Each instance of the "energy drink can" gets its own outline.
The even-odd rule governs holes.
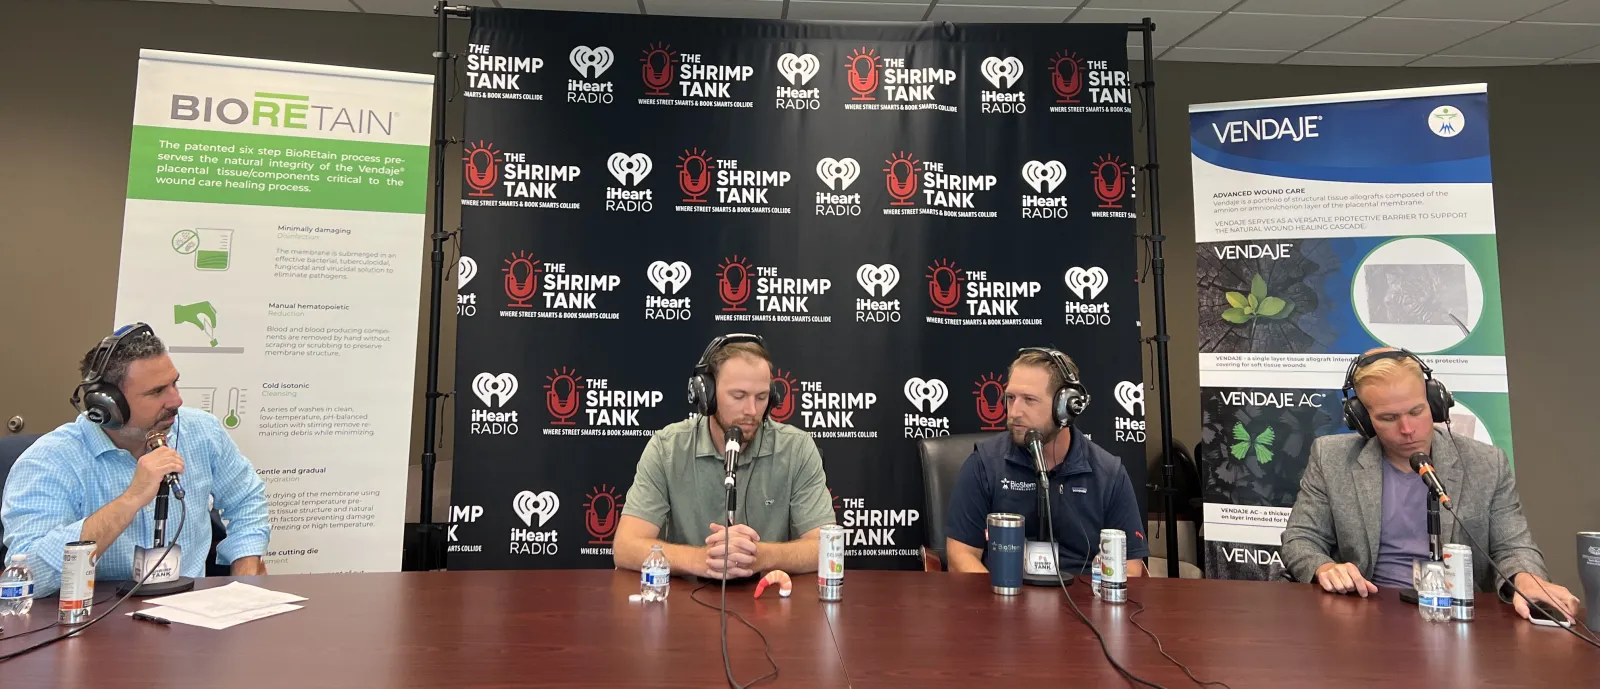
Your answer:
[[[1101,598],[1108,603],[1124,603],[1127,599],[1127,537],[1123,531],[1115,529],[1103,529],[1100,534]]]
[[[1446,570],[1446,587],[1452,598],[1452,620],[1471,621],[1475,616],[1472,554],[1469,546],[1458,544],[1445,544],[1443,548],[1443,557]]]
[[[86,623],[91,617],[97,559],[95,554],[96,541],[79,541],[66,544],[61,573],[59,600],[59,622],[67,626]]]
[[[838,601],[842,599],[842,589],[844,580],[845,538],[845,529],[837,525],[824,525],[820,531],[818,570],[818,598],[823,601]]]

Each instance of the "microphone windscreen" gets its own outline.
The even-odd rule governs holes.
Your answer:
[[[1426,453],[1414,453],[1410,459],[1410,467],[1416,472],[1421,473],[1423,465],[1431,464],[1431,459]]]

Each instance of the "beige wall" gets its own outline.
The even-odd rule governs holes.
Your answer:
[[[435,24],[422,18],[99,0],[56,0],[8,6],[0,40],[12,61],[0,73],[0,220],[5,242],[0,251],[0,312],[7,327],[0,349],[0,419],[24,415],[30,432],[43,432],[71,418],[66,402],[78,357],[112,326],[137,50],[146,47],[431,73]],[[1589,121],[1600,106],[1600,66],[1452,70],[1292,67],[1159,62],[1157,66],[1163,214],[1166,248],[1175,437],[1191,447],[1198,437],[1194,255],[1185,106],[1190,103],[1478,81],[1490,83],[1495,186],[1518,476],[1526,514],[1559,582],[1576,586],[1573,532],[1600,528],[1600,465],[1581,430],[1596,408],[1586,393],[1597,381],[1580,352],[1594,348],[1596,327],[1588,311],[1600,298],[1590,259],[1600,251],[1600,194],[1595,193],[1600,142]],[[427,315],[420,313],[411,462],[420,461],[422,384]],[[440,389],[453,388],[453,314],[445,314]],[[449,460],[451,406],[445,405],[440,458]],[[447,503],[449,464],[444,463],[435,514]],[[1147,334],[1154,319],[1149,286],[1143,295]],[[455,199],[458,171],[447,173],[447,198]],[[463,44],[464,24],[453,25],[456,46]],[[427,304],[426,270],[418,286]],[[446,227],[456,227],[452,209]]]

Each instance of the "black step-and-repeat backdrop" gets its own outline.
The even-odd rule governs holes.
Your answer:
[[[827,24],[478,9],[465,53],[467,111],[458,307],[456,439],[449,550],[451,568],[610,567],[611,541],[638,458],[652,432],[687,415],[685,380],[706,342],[717,333],[747,331],[765,335],[790,396],[772,417],[810,432],[818,443],[853,567],[918,568],[925,513],[916,438],[1003,428],[1002,377],[1018,346],[1053,343],[1079,360],[1094,400],[1081,426],[1144,480],[1144,402],[1139,344],[1131,94],[1123,27],[1084,25]]]

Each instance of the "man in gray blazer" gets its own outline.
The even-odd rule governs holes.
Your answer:
[[[1456,513],[1440,511],[1442,541],[1472,545],[1474,577],[1478,590],[1499,591],[1501,582],[1489,564],[1491,558],[1526,596],[1576,615],[1578,600],[1568,589],[1548,581],[1548,572],[1522,512],[1511,468],[1503,450],[1435,428],[1435,422],[1446,422],[1453,399],[1420,360],[1405,350],[1380,349],[1367,352],[1353,362],[1346,380],[1346,422],[1356,433],[1320,437],[1314,442],[1295,505],[1282,536],[1281,556],[1288,571],[1299,581],[1316,581],[1326,592],[1375,594],[1380,586],[1411,587],[1411,561],[1430,558],[1426,521],[1427,487],[1410,467],[1410,458],[1417,453],[1428,454]],[[1529,617],[1528,603],[1515,595],[1514,608],[1521,617]]]

